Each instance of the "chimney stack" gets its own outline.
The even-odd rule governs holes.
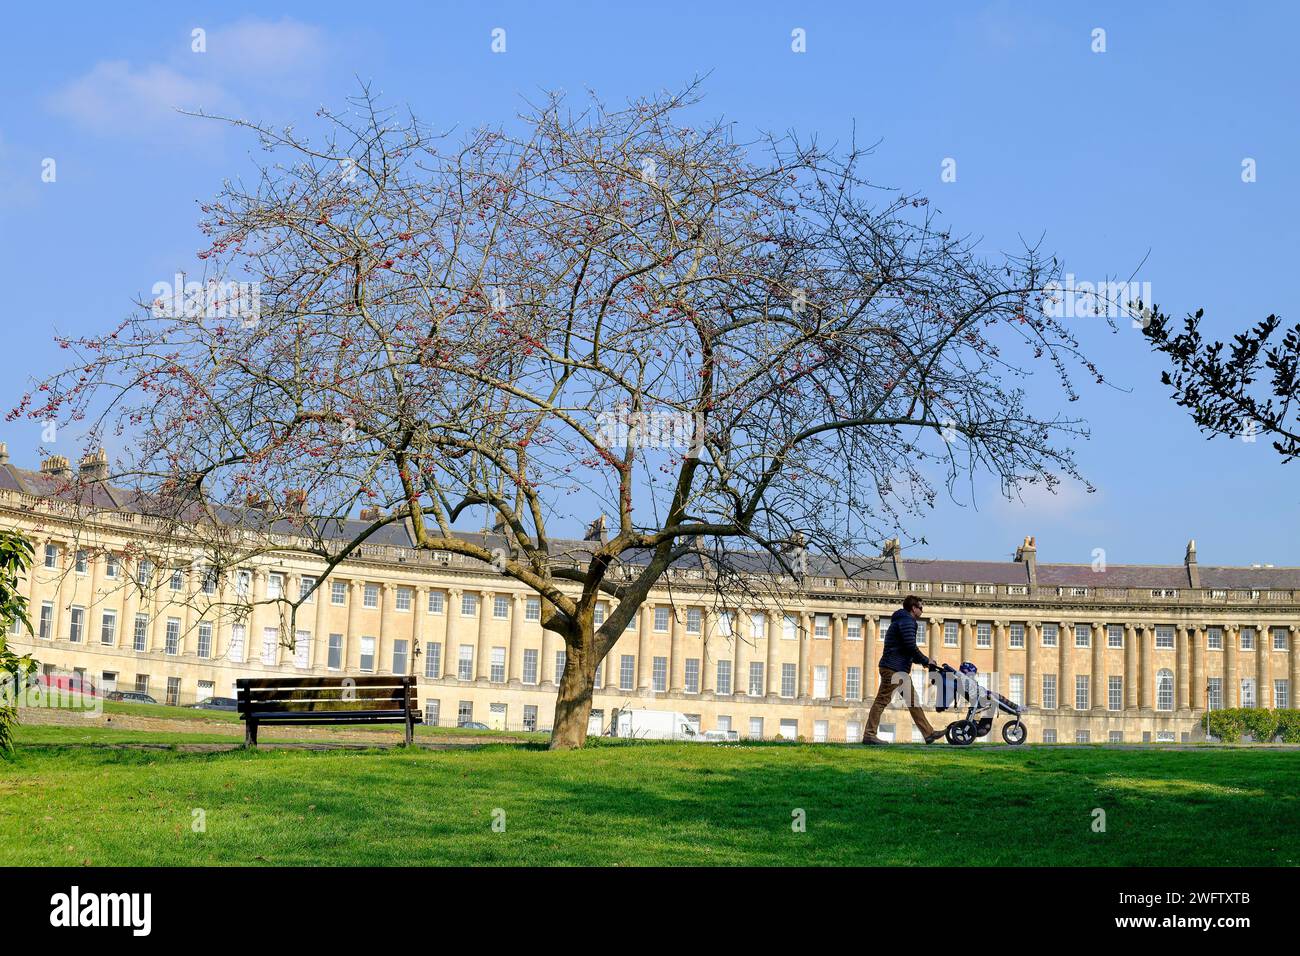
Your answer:
[[[286,511],[290,514],[302,514],[305,507],[306,497],[306,493],[304,489],[294,488],[296,489],[289,489],[286,493]]]
[[[65,456],[53,455],[41,461],[40,470],[43,475],[55,478],[65,478],[71,476],[71,468],[69,460]]]
[[[8,464],[9,460],[9,455],[7,447],[7,442],[0,442],[0,465]]]
[[[1199,572],[1197,564],[1196,548],[1194,539],[1190,539],[1188,543],[1185,555],[1185,563],[1187,570],[1189,586],[1193,588],[1200,588]]]
[[[373,522],[378,521],[383,513],[378,506],[371,505],[362,507],[360,511],[360,520],[364,521]]]
[[[902,558],[900,540],[897,537],[889,539],[885,542],[882,556],[892,558],[893,566],[898,581],[902,582],[907,580],[906,570]]]
[[[105,481],[108,476],[108,462],[105,449],[101,446],[97,451],[86,453],[79,462],[79,473],[83,479],[91,481]]]
[[[1016,551],[1015,561],[1022,562],[1026,565],[1028,583],[1036,586],[1036,548],[1034,536],[1026,536],[1022,544]]]
[[[584,541],[599,541],[604,544],[607,540],[606,521],[606,516],[602,513],[599,517],[590,523],[587,527],[584,537]]]

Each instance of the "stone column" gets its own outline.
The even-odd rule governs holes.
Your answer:
[[[1273,709],[1274,701],[1272,685],[1272,639],[1271,628],[1261,623],[1258,628],[1257,661],[1257,706]]]
[[[1292,710],[1300,706],[1300,652],[1297,648],[1297,629],[1295,624],[1288,625],[1288,657],[1289,661],[1288,680],[1288,702]]]
[[[668,687],[671,694],[680,694],[684,692],[685,684],[685,656],[683,652],[683,627],[675,612],[675,608],[670,607],[669,619],[670,637],[670,651]],[[708,629],[711,623],[710,616],[701,609],[701,652],[700,661],[701,673],[700,677],[702,689],[706,667],[708,640]],[[653,611],[649,621],[653,626]]]
[[[718,624],[719,616],[709,608],[702,615],[702,645],[700,690],[705,693],[716,693],[716,685],[717,660],[726,655],[717,648],[722,636],[716,632],[720,629]],[[671,619],[675,634],[682,626],[678,620],[674,609]],[[711,648],[714,653],[710,655]]]
[[[1108,707],[1107,675],[1105,669],[1104,645],[1106,640],[1104,622],[1094,622],[1091,626],[1091,708],[1092,712],[1105,712]]]
[[[272,621],[272,609],[266,603],[268,595],[268,570],[259,567],[254,569],[252,575],[252,603],[249,614],[248,652],[245,656],[247,660],[262,663],[264,659],[264,629],[273,625],[267,622]],[[167,608],[163,610],[161,625],[165,636],[165,620]]]
[[[1149,711],[1155,710],[1157,689],[1155,679],[1155,625],[1147,624],[1141,629],[1140,636],[1139,655],[1142,662],[1142,682],[1140,696],[1142,710]]]
[[[344,671],[358,672],[360,659],[360,626],[358,622],[363,596],[363,583],[357,579],[347,583],[346,629],[343,644],[342,663]]]
[[[392,614],[389,606],[390,600],[395,601],[395,593],[393,587],[386,583],[378,583],[379,624],[375,644],[375,674],[391,671],[391,657],[392,637],[390,633]],[[385,660],[389,666],[385,667]]]
[[[1188,638],[1189,642],[1189,707],[1194,710],[1202,709],[1206,706],[1205,697],[1206,676],[1205,671],[1205,623],[1189,628]]]
[[[1125,709],[1129,711],[1135,711],[1140,707],[1139,690],[1141,682],[1140,676],[1139,645],[1136,625],[1130,622],[1124,624],[1125,658],[1124,683],[1124,699]]]
[[[879,614],[864,615],[863,632],[863,696],[865,701],[871,701],[878,691],[879,679],[878,661],[880,652],[878,648],[879,628]]]
[[[134,632],[134,620],[139,607],[140,593],[126,558],[121,560],[119,572],[124,579],[122,612],[117,635],[117,647],[123,651],[133,648]],[[31,601],[29,605],[29,615],[37,629],[39,625],[40,601]],[[37,568],[43,566],[43,548],[38,548],[35,566],[32,570],[32,579],[35,580]],[[213,655],[217,658],[221,656],[218,634],[214,639]]]
[[[738,696],[742,694],[742,690],[747,690],[747,680],[742,681],[742,667],[744,663],[743,648],[746,641],[745,630],[752,630],[752,610],[738,610],[733,634],[732,661],[732,696]]]
[[[810,679],[809,652],[811,648],[811,615],[806,611],[801,611],[798,617],[799,625],[798,637],[799,643],[799,650],[796,695],[796,699],[805,699],[811,696],[809,685]]]
[[[490,619],[492,603],[496,593],[489,591],[482,591],[479,596],[478,611],[478,627],[477,632],[475,674],[478,680],[487,681],[490,677],[490,654],[488,634],[488,623]]]
[[[846,625],[846,613],[833,613],[832,618],[832,652],[830,678],[829,696],[832,701],[844,701],[843,653]]]
[[[646,625],[646,615],[647,607],[644,603],[633,615],[633,620],[640,616],[639,626],[637,630],[637,643],[636,686],[639,691],[643,693],[649,692],[653,685],[653,653],[650,632]]]
[[[1025,633],[1026,646],[1025,650],[1026,672],[1025,704],[1030,707],[1037,707],[1041,705],[1041,677],[1038,664],[1039,650],[1041,643],[1041,622],[1027,621],[1025,625]]]
[[[960,656],[962,662],[971,660],[972,631],[975,626],[975,622],[967,618],[961,618],[959,626]]]
[[[990,685],[994,692],[1005,694],[1008,689],[1006,676],[1002,672],[1006,656],[1003,649],[1004,634],[1006,629],[1003,621],[999,619],[994,619],[991,625],[991,634],[993,665],[993,673],[990,677]]]
[[[1240,638],[1239,629],[1240,625],[1233,623],[1224,626],[1224,645],[1223,708],[1236,708],[1239,704],[1239,682],[1237,676],[1237,657]]]
[[[41,603],[40,591],[38,583],[38,575],[44,571],[44,550],[51,540],[46,534],[33,540],[34,550],[33,565],[29,575],[28,588],[29,614],[34,624],[38,623]],[[55,574],[59,574],[59,569],[56,565]],[[38,628],[34,627],[33,630],[37,631],[39,640]]]
[[[311,663],[315,671],[325,671],[328,667],[329,627],[328,623],[329,589],[324,579],[318,577],[313,597],[316,607],[313,643],[317,646],[313,648]]]
[[[1075,697],[1073,660],[1074,644],[1073,622],[1058,622],[1058,671],[1057,684],[1058,708],[1070,711],[1074,711]]]
[[[779,698],[780,688],[780,665],[778,651],[784,627],[784,614],[779,609],[768,608],[766,618],[765,672],[764,676],[766,697],[770,699]],[[775,618],[779,613],[781,617],[779,623]]]
[[[510,610],[509,637],[507,649],[507,667],[506,676],[509,683],[522,685],[522,625],[524,614],[525,595],[516,593],[511,596]]]
[[[1175,710],[1186,714],[1190,708],[1190,685],[1191,681],[1189,639],[1189,630],[1194,639],[1194,629],[1181,625],[1175,628],[1176,651],[1175,660]]]

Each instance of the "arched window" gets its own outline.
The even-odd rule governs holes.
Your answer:
[[[1156,709],[1162,711],[1172,711],[1174,704],[1174,691],[1173,672],[1168,669],[1160,669],[1156,676],[1157,694]]]

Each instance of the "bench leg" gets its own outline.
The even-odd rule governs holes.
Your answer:
[[[409,747],[413,745],[413,729],[414,723],[412,714],[408,711],[405,727],[405,746]]]
[[[246,721],[245,747],[251,747],[255,748],[257,745],[257,725],[256,721],[250,719]]]

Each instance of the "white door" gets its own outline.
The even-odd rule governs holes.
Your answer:
[[[490,729],[499,730],[506,730],[506,719],[507,705],[503,703],[491,703],[489,710],[489,718],[488,725]]]
[[[828,721],[824,720],[816,720],[814,723],[814,733],[813,738],[814,742],[826,742],[828,734]]]
[[[197,693],[196,702],[201,702],[215,695],[215,685],[213,681],[197,681]]]
[[[819,698],[826,698],[829,696],[828,689],[828,668],[825,666],[816,666],[814,669],[814,697]]]

